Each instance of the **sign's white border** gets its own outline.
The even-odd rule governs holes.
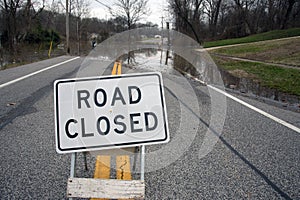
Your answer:
[[[165,143],[169,142],[170,139],[168,125],[166,107],[165,100],[163,83],[162,76],[160,72],[153,72],[149,73],[142,73],[130,74],[116,75],[108,76],[94,77],[80,78],[68,79],[56,80],[54,83],[54,101],[55,123],[56,150],[59,153],[70,153],[75,152],[94,151],[98,150],[111,149],[127,147],[133,147],[143,145],[148,145]],[[111,80],[113,85],[114,80],[129,78],[140,77],[145,77],[148,76],[157,76],[159,81],[160,98],[162,111],[163,115],[164,125],[164,129],[165,137],[162,139],[157,139],[145,141],[141,141],[125,143],[112,144],[108,145],[88,146],[84,146],[72,148],[61,148],[61,142],[59,139],[60,132],[59,121],[59,108],[58,104],[59,100],[58,89],[60,84],[68,83],[73,82],[82,82],[100,80],[98,81],[105,80]]]

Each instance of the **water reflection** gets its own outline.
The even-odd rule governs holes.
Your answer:
[[[163,73],[167,73],[171,74],[174,73],[173,62],[173,57],[171,53],[167,58],[167,53],[167,52],[162,50],[152,49],[142,49],[140,50],[134,51],[129,53],[122,56],[121,59],[125,64],[128,67],[132,69],[140,69],[148,71],[158,71]],[[169,59],[166,65],[165,59]],[[128,62],[128,59],[130,59],[130,62]]]
[[[159,71],[163,73],[169,73],[171,74],[176,73],[177,68],[180,71],[184,71],[202,80],[202,77],[205,72],[201,75],[200,71],[181,57],[171,52],[167,55],[167,50],[145,49],[131,52],[131,62],[125,65],[132,69],[140,69],[148,71]],[[292,110],[300,112],[300,99],[298,96],[286,94],[275,89],[268,88],[263,86],[259,83],[247,78],[239,78],[231,74],[224,70],[219,69],[226,88],[234,92],[240,93],[250,97],[256,98],[260,98],[265,101],[277,102],[281,105],[285,107],[291,108]],[[122,56],[122,60],[123,60],[125,64],[129,56],[127,55]],[[165,60],[167,59],[167,66]]]

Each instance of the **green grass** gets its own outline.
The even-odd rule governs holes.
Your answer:
[[[284,64],[294,66],[300,66],[300,38],[292,38],[274,42],[275,41],[262,41],[262,42],[236,46],[231,47],[227,47],[211,50],[210,52],[218,54],[227,55],[237,57],[246,58],[254,60],[259,60],[272,63]]]
[[[262,86],[264,86],[275,89],[282,92],[295,95],[300,96],[300,70],[295,69],[285,68],[265,64],[248,62],[240,61],[235,61],[214,57],[214,60],[217,62],[218,66],[228,71],[238,70],[242,70],[248,73],[251,78],[261,83]]]
[[[294,29],[280,30],[276,30],[259,34],[249,36],[241,38],[229,39],[216,41],[206,42],[205,41],[204,46],[205,48],[212,47],[229,45],[245,43],[255,42],[268,40],[277,39],[288,37],[299,36],[300,34],[300,28],[292,28]]]
[[[245,57],[242,55],[244,55],[248,54],[253,53],[251,54],[256,53],[262,52],[268,49],[266,48],[268,47],[256,45],[250,45],[250,44],[246,46],[242,45],[243,46],[226,47],[214,50],[212,50],[213,53],[222,54],[233,56],[240,56]]]

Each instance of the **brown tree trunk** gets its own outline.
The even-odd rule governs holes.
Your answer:
[[[215,12],[212,24],[213,26],[212,32],[212,36],[215,37],[216,35],[217,28],[217,24],[219,16],[220,8],[222,1],[223,0],[218,0],[217,4],[216,5]]]
[[[288,7],[286,12],[282,21],[281,26],[281,27],[279,28],[284,29],[287,27],[287,23],[293,8],[294,4],[295,4],[295,0],[288,0]]]

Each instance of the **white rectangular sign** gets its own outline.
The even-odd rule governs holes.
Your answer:
[[[162,77],[160,73],[147,73],[109,76],[61,80],[55,81],[54,85],[55,119],[56,141],[56,149],[58,153],[64,153],[77,152],[126,147],[151,144],[165,143],[169,141],[169,135]]]

